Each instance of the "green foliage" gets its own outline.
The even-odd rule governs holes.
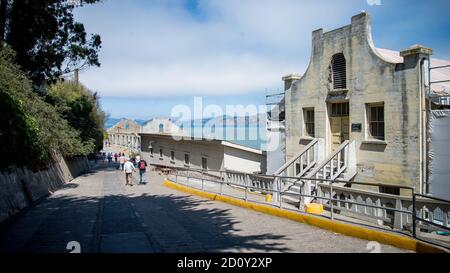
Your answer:
[[[36,89],[55,82],[62,75],[77,69],[81,69],[88,66],[100,66],[98,52],[101,47],[101,39],[99,35],[92,34],[88,37],[83,24],[75,21],[73,11],[76,6],[75,1],[61,0],[1,0],[2,6],[1,13],[5,13],[0,19],[0,37],[4,37],[5,41],[17,52],[16,61],[32,81]],[[93,4],[99,0],[86,0],[79,3]]]
[[[4,47],[0,52],[0,154],[0,168],[6,168],[12,165],[39,167],[44,167],[51,162],[51,154],[58,152],[67,157],[72,157],[91,154],[96,148],[93,140],[82,141],[80,132],[72,128],[66,120],[62,118],[52,105],[45,102],[33,91],[31,83],[25,75],[13,61],[15,56],[12,50]]]
[[[50,87],[47,93],[47,101],[56,107],[57,111],[66,119],[73,128],[80,131],[80,138],[85,142],[94,141],[96,151],[102,150],[105,131],[104,129],[105,115],[100,109],[97,95],[88,90],[87,88],[80,84],[73,82],[66,82],[60,81]]]

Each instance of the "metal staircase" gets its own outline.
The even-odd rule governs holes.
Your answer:
[[[283,177],[290,177],[281,179],[281,185],[283,192],[282,201],[288,204],[298,207],[302,205],[307,204],[313,201],[313,197],[304,197],[300,198],[299,194],[314,196],[317,191],[318,183],[325,182],[322,180],[330,180],[343,182],[336,185],[344,185],[352,180],[357,175],[355,142],[345,141],[338,149],[325,159],[320,154],[324,149],[323,140],[315,139],[296,157],[285,165],[276,175]],[[298,176],[298,179],[293,178]]]

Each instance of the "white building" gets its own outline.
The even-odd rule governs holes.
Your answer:
[[[150,165],[164,167],[176,167],[189,168],[207,171],[212,174],[217,174],[218,171],[228,170],[240,172],[266,174],[266,154],[262,151],[225,141],[204,139],[198,139],[187,137],[176,137],[166,134],[154,134],[142,133],[140,136],[142,140],[141,152],[143,157]]]

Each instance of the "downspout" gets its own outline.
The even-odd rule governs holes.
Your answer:
[[[424,63],[428,58],[423,58],[420,62],[420,112],[420,169],[420,194],[426,194],[427,192],[426,188],[427,164],[427,132],[426,113],[427,109],[426,104],[425,75]],[[429,66],[429,60],[428,63]]]

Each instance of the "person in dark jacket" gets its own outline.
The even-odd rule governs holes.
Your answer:
[[[142,159],[138,162],[138,166],[140,177],[140,184],[146,184],[144,175],[145,176],[148,164],[147,163],[144,159]]]

